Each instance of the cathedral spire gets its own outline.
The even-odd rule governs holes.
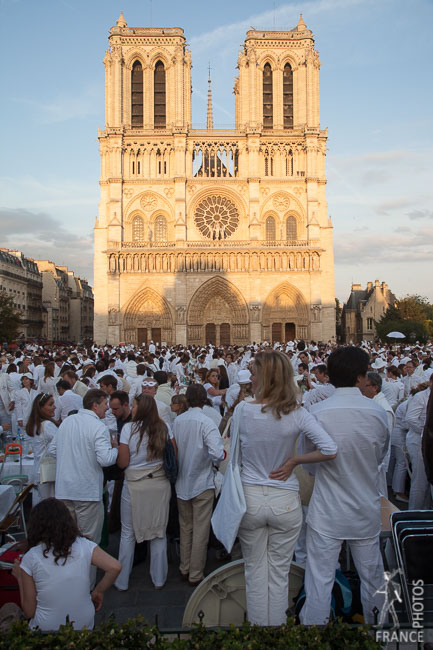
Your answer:
[[[302,12],[300,15],[300,17],[297,26],[297,31],[305,31],[307,28],[302,16]]]
[[[207,117],[207,129],[213,129],[213,122],[212,107],[211,88],[210,63],[209,65],[208,90],[208,96]]]
[[[122,27],[126,27],[127,25],[126,21],[123,15],[123,11],[121,11],[119,18],[116,23],[117,26]]]

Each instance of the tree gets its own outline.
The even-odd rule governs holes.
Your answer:
[[[5,291],[0,291],[0,343],[13,341],[17,337],[19,329],[22,323],[22,320],[20,315],[15,309],[12,297],[8,295]]]
[[[429,304],[426,299],[418,295],[407,295],[406,297],[397,301],[397,309],[402,320],[412,320],[423,323],[428,317],[428,310]]]
[[[392,331],[399,331],[406,335],[405,341],[412,344],[416,341],[426,342],[431,334],[430,321],[433,310],[433,305],[429,304],[426,298],[416,295],[408,295],[391,305],[376,325],[377,336],[383,341],[388,341],[387,334]]]

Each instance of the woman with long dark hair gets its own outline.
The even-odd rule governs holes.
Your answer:
[[[50,497],[54,497],[54,482],[40,483],[40,463],[47,450],[50,443],[56,434],[57,428],[54,417],[55,409],[55,404],[54,397],[48,393],[39,393],[34,400],[26,427],[26,432],[28,436],[32,438],[32,447],[34,455],[33,481],[36,485],[38,494],[40,500]]]
[[[23,557],[20,564],[17,559],[12,572],[19,584],[22,607],[26,616],[30,619],[30,628],[38,627],[42,630],[56,630],[69,618],[75,629],[93,628],[95,611],[101,608],[105,591],[112,585],[121,568],[119,562],[101,549],[93,542],[81,536],[76,524],[63,502],[52,497],[42,501],[32,509],[28,525],[28,538],[29,550]],[[92,564],[106,573],[90,594],[90,568]]]
[[[134,400],[132,408],[133,421],[124,425],[121,432],[117,463],[121,469],[125,469],[125,479],[122,491],[121,504],[121,537],[119,551],[119,560],[123,567],[115,585],[121,591],[128,590],[129,578],[133,563],[135,543],[150,540],[150,575],[156,589],[162,588],[166,581],[168,568],[167,556],[166,530],[168,521],[171,486],[163,468],[163,456],[166,444],[170,444],[167,426],[159,417],[155,400],[149,395],[143,394]]]
[[[57,397],[56,383],[55,368],[55,363],[52,359],[45,364],[45,370],[44,375],[40,378],[38,387],[40,391],[51,394],[53,397]]]

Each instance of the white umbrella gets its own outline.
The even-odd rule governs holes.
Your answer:
[[[399,339],[401,339],[406,338],[404,334],[398,331],[395,331],[388,333],[386,336],[390,338]]]

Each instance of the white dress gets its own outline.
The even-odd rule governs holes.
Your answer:
[[[29,624],[30,628],[38,627],[42,630],[58,630],[59,626],[65,623],[67,615],[73,623],[74,629],[81,629],[85,626],[89,629],[93,629],[95,609],[90,597],[90,570],[92,554],[97,544],[81,537],[75,540],[72,546],[71,552],[64,564],[62,559],[56,564],[52,552],[48,551],[48,556],[44,558],[43,551],[44,547],[42,543],[30,549],[24,556],[20,566],[28,575],[32,576],[35,583],[37,595],[37,604],[35,614]]]

